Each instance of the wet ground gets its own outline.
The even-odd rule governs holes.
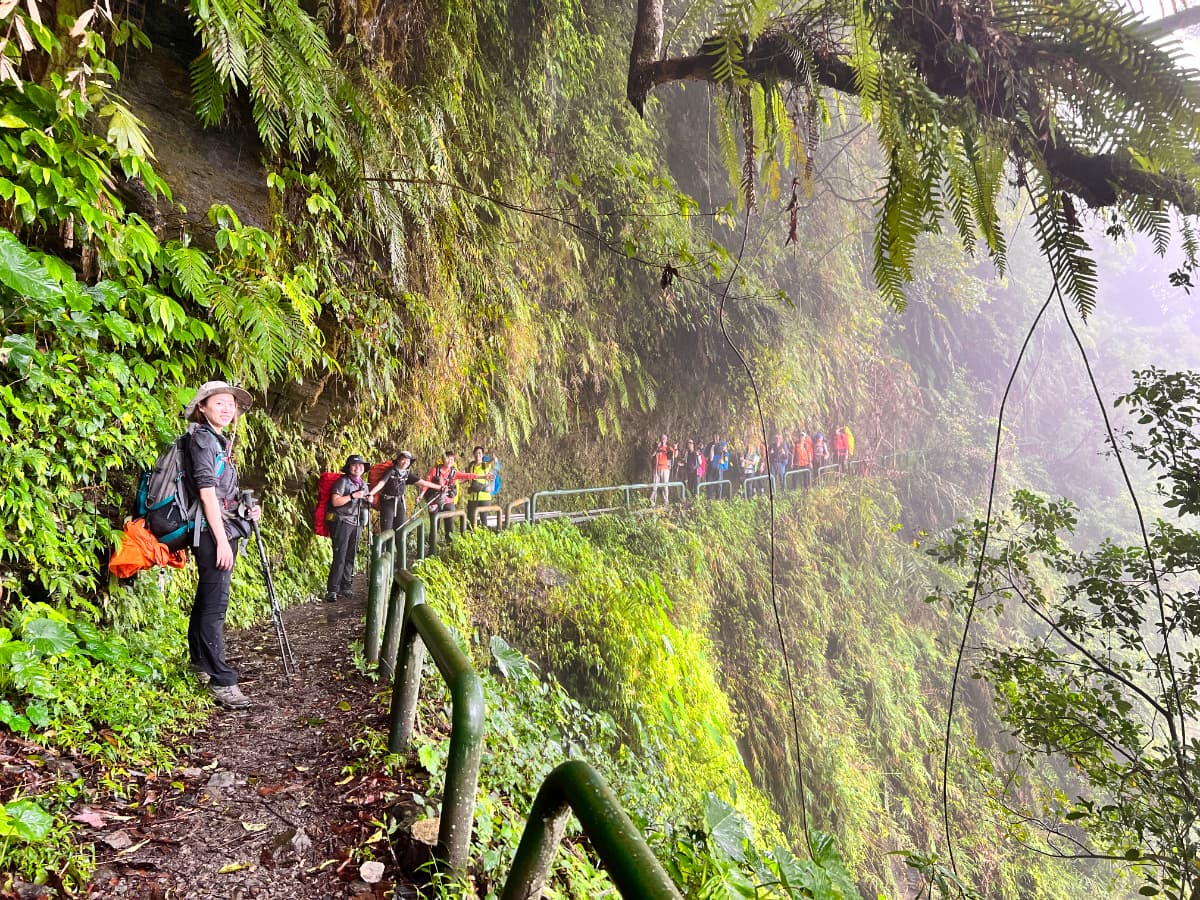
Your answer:
[[[214,710],[205,728],[185,739],[192,749],[172,773],[134,774],[129,798],[80,808],[76,815],[83,839],[94,841],[98,865],[88,896],[98,898],[190,898],[219,900],[321,898],[417,897],[415,889],[400,875],[388,840],[384,800],[419,786],[390,779],[364,763],[366,742],[378,742],[386,720],[386,702],[374,683],[355,670],[349,646],[362,635],[366,579],[357,578],[354,599],[331,604],[314,601],[286,610],[283,617],[299,667],[298,676],[284,677],[272,623],[229,635],[231,663],[241,672],[241,687],[256,705],[248,711]]]

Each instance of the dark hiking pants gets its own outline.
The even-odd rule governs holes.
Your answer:
[[[333,560],[327,582],[326,593],[347,595],[351,592],[355,561],[361,528],[356,521],[350,522],[338,519],[335,523],[332,535],[333,553]]]
[[[229,603],[232,569],[222,570],[217,567],[216,541],[208,530],[201,532],[198,545],[194,549],[199,575],[197,589],[189,620],[188,643],[191,663],[199,669],[209,673],[212,685],[229,686],[238,684],[238,673],[227,665],[225,657],[224,622]],[[232,541],[236,562],[240,541]]]
[[[408,518],[407,513],[405,498],[401,497],[381,497],[379,506],[380,512],[380,533],[402,526]]]

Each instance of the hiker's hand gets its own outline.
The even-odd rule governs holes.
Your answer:
[[[256,503],[253,507],[250,508],[249,517],[252,522],[258,522],[261,517],[261,506]]]
[[[234,557],[231,546],[227,538],[224,538],[217,541],[217,545],[216,564],[218,569],[225,570],[232,569],[234,564]]]

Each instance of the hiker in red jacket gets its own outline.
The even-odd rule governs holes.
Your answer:
[[[442,462],[432,467],[424,480],[431,483],[435,486],[426,490],[423,499],[431,504],[429,508],[431,517],[438,512],[452,511],[456,508],[457,486],[460,481],[483,479],[485,475],[458,471],[455,464],[455,452],[446,450]],[[443,523],[447,540],[451,538],[452,528],[450,519]]]
[[[666,434],[662,434],[659,442],[651,454],[653,469],[652,489],[650,499],[650,505],[654,506],[661,485],[665,502],[670,503],[669,486],[671,473],[678,450],[676,446],[671,444]]]

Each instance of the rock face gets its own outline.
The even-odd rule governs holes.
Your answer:
[[[203,129],[193,110],[188,69],[174,54],[158,49],[140,53],[126,66],[120,86],[122,93],[144,125],[154,153],[156,170],[171,187],[174,202],[138,195],[136,186],[128,189],[140,213],[150,220],[161,238],[179,239],[184,228],[203,245],[213,229],[208,220],[208,211],[215,202],[229,205],[244,224],[267,225],[268,203],[265,171],[261,161],[263,149],[254,130],[240,127],[234,122],[221,128]]]

